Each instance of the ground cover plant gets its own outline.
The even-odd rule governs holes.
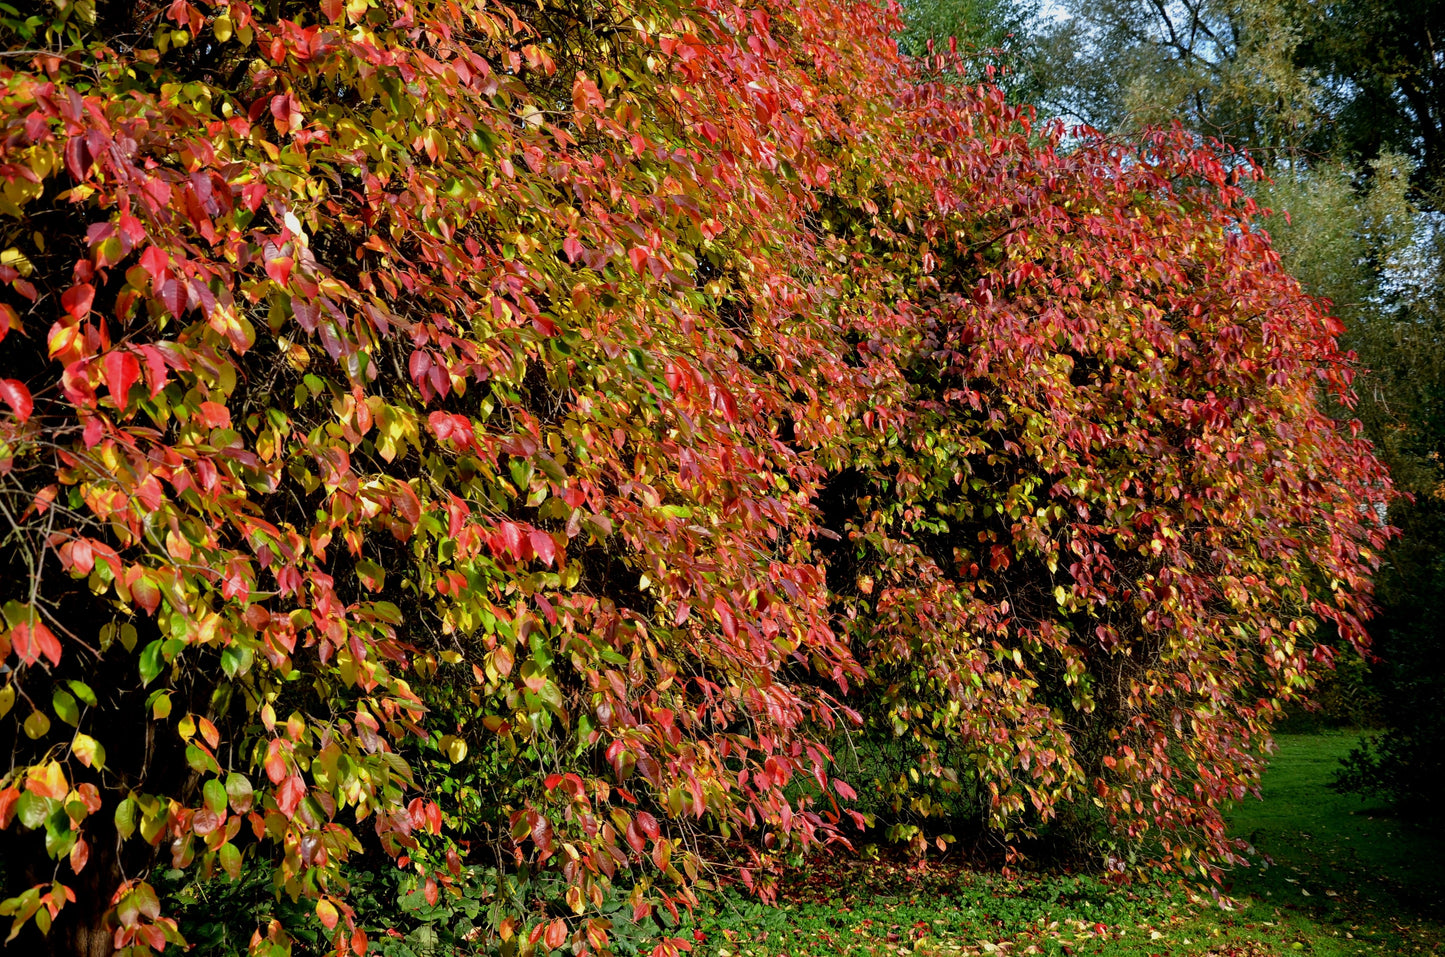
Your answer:
[[[1091,139],[1070,150],[994,87],[962,84],[947,54],[914,61],[897,54],[895,9],[865,3],[320,0],[209,4],[67,0],[34,10],[0,6],[0,614],[1,862],[14,946],[65,954],[146,953],[184,946],[178,920],[233,905],[234,920],[195,933],[259,955],[400,948],[388,922],[426,907],[469,945],[510,953],[677,952],[683,915],[724,876],[769,900],[787,861],[869,823],[833,752],[856,733],[903,743],[909,761],[872,819],[919,848],[965,817],[1007,844],[1052,837],[1103,856],[1114,876],[1166,867],[1214,879],[1242,853],[1222,813],[1256,786],[1271,724],[1363,630],[1390,482],[1365,441],[1324,413],[1322,390],[1348,406],[1353,369],[1333,321],[1281,267],[1244,190],[1248,161],[1167,130],[1136,149]]]

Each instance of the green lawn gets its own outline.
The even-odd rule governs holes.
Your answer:
[[[822,862],[796,876],[775,908],[729,896],[685,930],[703,932],[696,952],[721,957],[1008,954],[1232,957],[1445,954],[1445,886],[1440,865],[1445,838],[1404,827],[1377,807],[1329,791],[1323,786],[1355,738],[1338,734],[1285,736],[1265,784],[1265,800],[1242,807],[1233,818],[1235,832],[1251,840],[1267,858],[1231,876],[1232,909],[1220,909],[1207,894],[1178,885],[1110,888],[1091,876],[1033,873],[1012,880],[947,862]]]
[[[1351,734],[1286,736],[1279,739],[1279,753],[1264,781],[1264,801],[1249,801],[1232,815],[1235,832],[1251,841],[1275,863],[1264,862],[1236,876],[1231,893],[1250,902],[1246,913],[1272,913],[1307,937],[1315,954],[1431,953],[1445,949],[1445,870],[1441,870],[1445,836],[1400,823],[1378,804],[1330,791],[1325,786],[1341,756],[1357,741]]]

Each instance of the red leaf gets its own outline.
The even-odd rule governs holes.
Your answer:
[[[737,423],[738,415],[736,401],[731,392],[726,389],[719,387],[717,391],[717,400],[725,419],[730,423]]]
[[[324,15],[332,22],[337,22],[341,20],[345,10],[345,5],[343,0],[321,0],[321,9]]]
[[[275,121],[278,131],[285,133],[299,129],[303,121],[299,105],[293,95],[289,93],[273,96],[270,102],[270,111]]]
[[[451,441],[461,448],[469,447],[475,438],[470,420],[463,415],[452,413],[434,412],[429,415],[429,425],[439,441]]]
[[[209,719],[203,717],[198,720],[198,728],[204,739],[211,748],[218,748],[220,740],[219,731]]]
[[[45,624],[37,619],[18,623],[12,631],[12,638],[15,652],[25,664],[33,664],[43,655],[54,665],[58,665],[61,657],[61,648],[57,639]]]
[[[284,286],[288,283],[291,271],[294,264],[292,258],[287,256],[280,256],[267,260],[264,268],[268,276],[277,283]]]
[[[94,568],[94,553],[89,539],[79,538],[62,546],[62,559],[72,568],[82,574],[88,574]]]
[[[550,856],[554,848],[552,823],[544,816],[538,815],[530,831],[530,835],[539,852],[544,856]]]
[[[121,410],[126,408],[130,389],[140,377],[140,367],[135,355],[128,351],[113,350],[104,356],[103,363],[107,385],[117,408]]]
[[[189,290],[186,284],[176,278],[169,278],[162,283],[159,291],[160,299],[174,318],[180,318],[189,305]]]
[[[33,400],[27,387],[18,380],[10,379],[0,379],[0,396],[13,411],[17,419],[23,423],[31,416],[33,409]]]
[[[33,627],[33,637],[40,650],[52,665],[58,665],[62,655],[62,649],[57,639],[47,626],[42,622],[37,621]]]
[[[89,853],[89,846],[84,837],[79,837],[72,848],[69,857],[72,870],[78,874],[84,869],[88,861]]]
[[[132,249],[142,241],[147,235],[143,223],[135,216],[124,213],[119,217],[120,235],[128,250]]]
[[[61,303],[66,313],[77,319],[82,319],[89,314],[94,300],[94,287],[88,283],[83,283],[71,287],[62,294]]]
[[[160,603],[160,591],[156,584],[146,575],[141,575],[130,587],[131,595],[135,602],[149,614],[155,615]]]
[[[140,256],[140,265],[150,277],[153,285],[170,274],[170,256],[158,246],[153,245],[148,247]]]
[[[514,556],[521,557],[522,547],[521,529],[516,523],[503,521],[500,525],[499,530],[502,543],[506,551]]]
[[[20,796],[20,792],[18,788],[12,786],[0,791],[0,828],[7,828],[12,820],[14,806]]]
[[[18,316],[13,307],[4,303],[0,303],[0,341],[2,341],[12,328],[20,329],[20,321]]]
[[[410,356],[408,362],[408,368],[410,376],[416,384],[421,385],[426,379],[432,365],[432,359],[429,353],[421,350],[416,350]]]
[[[276,796],[277,807],[285,817],[289,818],[293,816],[306,792],[305,784],[298,773],[288,777],[281,785]]]
[[[714,603],[714,609],[718,616],[725,636],[730,639],[735,639],[737,635],[737,625],[731,610],[726,602],[721,598],[717,598]]]
[[[539,559],[549,566],[553,565],[556,557],[556,543],[551,534],[541,530],[533,530],[529,536],[533,551]]]
[[[78,181],[83,179],[91,166],[93,161],[93,157],[84,135],[76,135],[69,138],[64,149],[64,155],[67,169],[73,178]]]
[[[90,360],[77,360],[67,364],[62,372],[61,386],[66,398],[79,408],[88,409],[94,407],[96,400],[95,392],[90,383]]]
[[[292,303],[293,314],[304,330],[309,333],[314,332],[319,324],[320,314],[320,308],[317,304],[305,302],[298,298],[293,298]],[[267,270],[275,280],[284,284],[285,278],[276,279],[276,274],[271,272],[269,263]]]
[[[441,364],[436,364],[431,367],[429,375],[429,381],[435,392],[444,397],[448,394],[450,387],[450,379],[446,368]]]
[[[268,752],[264,764],[264,769],[272,783],[278,783],[286,777],[286,770],[284,758],[281,752],[279,741],[273,739],[268,746]]]
[[[514,664],[514,658],[510,650],[504,646],[498,646],[491,654],[492,665],[499,675],[505,677],[509,675]]]
[[[13,650],[22,664],[28,665],[33,664],[38,659],[40,652],[39,648],[32,640],[31,627],[29,621],[22,621],[14,626],[11,632],[11,638]]]
[[[82,435],[84,443],[87,449],[93,448],[100,440],[104,433],[104,424],[98,416],[86,416],[84,420]]]

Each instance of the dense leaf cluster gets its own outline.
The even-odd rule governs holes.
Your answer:
[[[1329,320],[1281,268],[1240,185],[1241,164],[1165,134],[1137,152],[1093,142],[1067,153],[996,89],[953,83],[946,60],[899,57],[893,17],[866,3],[499,3],[471,0],[123,4],[71,0],[31,19],[5,12],[0,104],[0,479],[4,772],[0,785],[7,916],[66,952],[156,951],[181,939],[153,871],[245,878],[264,868],[281,896],[305,903],[336,948],[361,953],[385,915],[357,912],[346,892],[362,861],[394,859],[429,906],[454,893],[473,902],[480,941],[510,952],[607,952],[629,923],[674,914],[723,873],[762,889],[781,852],[842,839],[858,815],[832,753],[858,721],[918,743],[914,780],[976,785],[988,823],[1011,836],[1063,816],[1113,845],[1114,858],[1214,870],[1234,857],[1219,811],[1254,787],[1271,720],[1361,628],[1390,485],[1367,446],[1319,410],[1321,390],[1347,396],[1351,371]],[[252,953],[286,953],[288,932],[279,919],[254,930]],[[929,812],[901,783],[898,809]]]
[[[1326,298],[1349,330],[1341,340],[1373,374],[1359,406],[1339,409],[1342,422],[1358,417],[1397,485],[1415,501],[1395,501],[1389,517],[1402,533],[1383,558],[1367,683],[1364,660],[1334,678],[1320,701],[1330,721],[1386,725],[1384,736],[1353,755],[1339,784],[1395,797],[1400,807],[1425,812],[1445,782],[1439,704],[1445,697],[1445,649],[1436,626],[1441,583],[1437,558],[1442,550],[1441,384],[1445,381],[1441,328],[1445,318],[1445,242],[1440,215],[1445,193],[1445,67],[1434,40],[1445,17],[1438,0],[1367,0],[1304,4],[1283,0],[1138,4],[1130,0],[1065,3],[1067,18],[1033,18],[1014,64],[1024,73],[1014,85],[1036,91],[1039,103],[1122,136],[1170,120],[1252,152],[1269,175],[1250,189],[1260,204],[1276,210],[1268,225],[1275,248],[1308,292]],[[905,8],[920,30],[961,30],[959,0],[926,0]],[[999,26],[1012,20],[996,7],[976,3],[966,11]]]

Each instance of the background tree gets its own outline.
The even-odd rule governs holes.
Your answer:
[[[1327,111],[1333,119],[1339,148],[1359,164],[1393,153],[1412,158],[1415,169],[1414,184],[1426,207],[1439,210],[1445,175],[1445,65],[1439,56],[1445,8],[1438,0],[1350,0],[1318,6],[1302,5],[1287,8],[1299,23],[1298,67],[1321,77]]]
[[[1034,0],[912,0],[901,5],[905,28],[898,38],[902,52],[915,57],[926,56],[931,43],[936,51],[947,51],[951,40],[962,55],[966,69],[963,75],[971,82],[991,82],[1002,88],[1014,103],[1035,103],[1045,88],[1035,68],[1038,55],[1037,23],[1042,9]]]

